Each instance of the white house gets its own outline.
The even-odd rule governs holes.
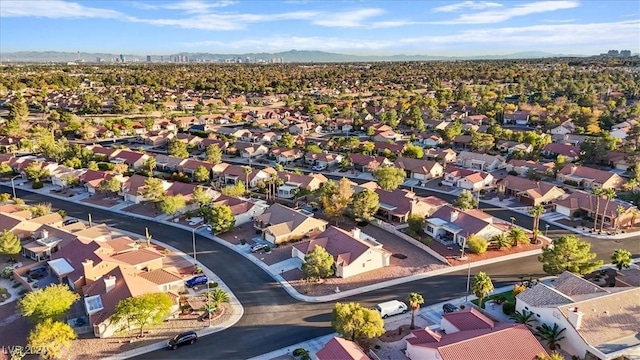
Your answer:
[[[501,156],[497,156],[481,153],[476,153],[467,151],[463,151],[456,157],[456,164],[461,167],[478,170],[487,171],[492,171],[500,169],[506,167],[505,159]]]
[[[431,216],[426,219],[425,229],[425,233],[434,239],[446,245],[456,244],[460,246],[464,245],[469,236],[476,235],[488,240],[497,235],[504,233],[510,229],[510,224],[493,218],[494,217],[480,210],[475,209],[469,210],[463,210],[457,209],[450,205],[445,205],[436,210]]]

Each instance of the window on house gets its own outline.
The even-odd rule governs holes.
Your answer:
[[[524,308],[525,310],[529,310],[529,308],[525,306]]]
[[[427,232],[433,233],[434,231],[434,230],[431,226],[427,226]]]

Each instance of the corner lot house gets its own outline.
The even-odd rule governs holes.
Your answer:
[[[280,244],[295,239],[301,239],[322,232],[327,228],[327,224],[324,220],[313,218],[295,210],[279,204],[273,204],[262,214],[255,217],[254,226],[257,230],[261,230],[263,238],[273,244]]]
[[[469,210],[463,210],[457,209],[450,205],[445,205],[433,213],[430,217],[426,219],[425,232],[436,240],[446,245],[455,244],[463,246],[467,238],[472,235],[476,235],[489,240],[494,236],[504,233],[510,229],[510,224],[493,218],[494,217],[480,210],[475,209]]]
[[[332,255],[335,261],[335,275],[339,277],[345,278],[357,275],[384,267],[389,266],[390,262],[391,252],[383,249],[384,246],[371,237],[361,232],[360,228],[355,228],[349,233],[333,226],[331,226],[315,238],[295,244],[292,249],[292,257],[301,259],[303,262],[307,253],[314,249],[316,246],[320,246],[327,250],[328,253]]]
[[[559,171],[557,175],[557,180],[564,183],[591,189],[597,187],[601,187],[604,189],[613,189],[620,190],[626,181],[617,174],[605,171],[584,166],[580,166],[572,164],[568,164]]]

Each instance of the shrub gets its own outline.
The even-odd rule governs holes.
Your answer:
[[[34,181],[32,185],[32,188],[35,189],[39,189],[43,188],[44,185],[43,184],[41,181]]]
[[[241,245],[245,245],[246,244],[246,240],[245,239],[241,239],[240,242]]]
[[[217,288],[219,286],[218,282],[212,282],[208,283],[208,288]]]
[[[27,293],[29,291],[26,289],[22,289],[19,293],[19,295],[23,295]]]
[[[515,313],[515,303],[511,302],[505,302],[504,304],[503,302],[502,309],[503,313],[507,315],[511,315]]]
[[[424,244],[428,246],[432,243],[432,238],[427,236],[428,237],[425,237],[419,238],[419,241]]]
[[[12,289],[13,287],[14,289],[20,287],[21,285],[20,283],[16,283],[12,285]]]
[[[297,348],[293,351],[293,355],[296,356],[301,356],[307,353],[308,351],[306,349],[302,348]]]
[[[485,253],[488,247],[488,241],[485,239],[481,237],[477,236],[473,236],[469,238],[468,243],[468,247],[470,252],[476,254],[480,254]]]
[[[13,268],[9,266],[8,266],[4,268],[0,276],[3,278],[8,279],[9,279],[12,277],[13,273]]]
[[[465,309],[465,305],[461,305],[459,306],[460,310],[464,310]]]
[[[516,284],[513,289],[512,292],[514,296],[515,296],[522,292],[526,289],[526,286],[523,284]]]
[[[272,252],[271,251],[271,249],[268,245],[267,248],[266,246],[264,250],[265,252],[266,253]]]

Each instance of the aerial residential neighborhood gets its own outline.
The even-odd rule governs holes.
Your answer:
[[[628,4],[616,1],[609,11],[619,17],[616,23],[585,23],[581,16],[599,11],[589,2],[412,2],[335,2],[331,12],[322,3],[199,1],[114,3],[68,2],[3,2],[0,8],[0,273],[0,359],[316,359],[320,360],[409,359],[609,360],[640,357],[640,95],[637,23]],[[121,24],[145,41],[131,56],[124,53],[115,24]],[[486,28],[520,18],[530,21],[516,32],[536,36],[515,37],[513,28]],[[575,13],[571,20],[541,20],[530,15],[556,12]],[[59,45],[72,31],[76,38],[79,51]],[[94,34],[104,48],[88,46],[87,34]],[[419,30],[410,38],[395,29],[409,26]],[[523,52],[509,54],[497,48],[496,41]],[[452,36],[435,27],[461,26]],[[95,25],[79,32],[81,22],[90,19]],[[229,34],[224,38],[201,37],[215,32]],[[628,34],[629,42],[613,35]],[[50,28],[61,34],[51,39]]]

